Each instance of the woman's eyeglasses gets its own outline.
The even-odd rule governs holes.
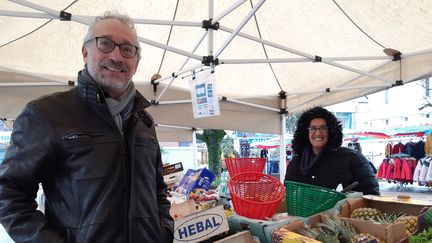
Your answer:
[[[317,126],[312,126],[307,128],[310,133],[314,133],[318,131],[318,130],[323,133],[327,133],[329,129],[329,127],[327,126],[323,126],[315,127]]]

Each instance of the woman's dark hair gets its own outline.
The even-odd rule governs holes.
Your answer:
[[[343,137],[342,126],[340,122],[333,113],[322,107],[318,106],[312,108],[305,111],[300,117],[297,122],[297,126],[294,135],[292,145],[293,151],[297,154],[301,153],[305,147],[310,146],[310,143],[308,133],[309,133],[308,128],[312,119],[321,118],[325,120],[329,129],[328,142],[324,150],[333,150],[341,146]]]

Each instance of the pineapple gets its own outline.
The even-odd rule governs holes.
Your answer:
[[[379,223],[393,224],[394,223],[404,223],[408,234],[412,234],[417,230],[418,224],[418,217],[416,216],[406,216],[405,213],[395,213],[391,214],[384,214],[376,219],[375,221]]]
[[[405,216],[405,213],[395,213],[389,214],[385,213],[380,216],[378,216],[375,220],[376,222],[386,224],[391,224],[395,223],[397,219],[403,216]]]
[[[350,217],[352,218],[359,219],[363,219],[367,220],[370,219],[375,220],[383,215],[384,214],[380,211],[376,209],[372,208],[358,208],[354,210],[353,210]]]
[[[325,242],[332,242],[351,243],[351,239],[353,239],[356,233],[355,228],[351,225],[341,220],[340,218],[333,214],[329,215],[325,215],[322,223],[317,224],[316,228],[315,228],[319,235],[316,239]]]
[[[383,239],[376,237],[373,235],[369,233],[360,233],[356,234],[352,241],[354,243],[366,243],[370,242],[385,243],[385,241]]]
[[[395,223],[404,223],[408,234],[412,234],[416,232],[418,225],[418,217],[416,216],[401,216],[395,220]]]

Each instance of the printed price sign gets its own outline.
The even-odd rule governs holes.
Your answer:
[[[198,73],[196,76],[192,76],[190,80],[191,93],[193,109],[194,118],[200,118],[220,115],[219,104],[215,86],[214,74],[209,70]]]

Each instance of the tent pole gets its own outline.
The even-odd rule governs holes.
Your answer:
[[[407,57],[419,55],[428,54],[432,52],[432,49],[427,49],[425,50],[417,51],[409,53],[404,53],[406,54],[402,53],[401,56],[402,58]]]
[[[172,82],[176,79],[177,76],[172,76],[171,75],[170,80],[168,85],[164,87],[163,91],[157,96],[156,101],[157,103],[165,93],[167,89],[171,86]],[[192,53],[196,53],[195,52],[198,47],[202,42],[206,36],[207,34],[205,31],[199,40],[194,47],[192,51]],[[187,57],[183,64],[181,66],[176,73],[178,73],[182,70],[189,60],[191,58]],[[198,68],[202,65],[200,64],[194,67]],[[160,78],[158,82],[162,81]],[[192,70],[187,70],[190,71]]]
[[[265,1],[266,0],[260,0],[246,16],[237,27],[231,34],[225,42],[214,56],[215,59],[219,56],[228,45],[246,24],[249,20],[258,10],[261,7]]]
[[[213,52],[213,30],[212,28],[208,28],[207,30],[208,34],[208,48],[207,52],[208,56],[212,56]],[[211,20],[210,26],[211,25],[213,24],[213,19],[212,21],[214,14],[214,1],[212,0],[208,0],[208,20]]]
[[[240,0],[234,3],[234,4],[224,11],[217,16],[215,17],[213,22],[217,22],[228,14],[233,11],[242,4],[248,0]]]
[[[196,129],[192,129],[192,137],[193,153],[194,169],[197,169],[198,168],[197,151],[197,146],[196,133]]]
[[[283,182],[285,178],[286,162],[286,146],[285,142],[286,118],[286,114],[281,114],[281,127],[280,146],[280,152],[279,165],[279,169],[280,181]]]
[[[317,95],[314,96],[308,99],[300,104],[297,105],[299,106],[292,108],[294,109],[303,105],[310,101],[319,97],[325,94],[327,92],[322,92],[321,94]],[[369,72],[373,72],[385,66],[391,62],[392,62],[391,60],[379,65],[368,71]],[[340,85],[339,86],[338,88],[348,84],[364,76],[360,75]]]
[[[25,82],[19,83],[20,82],[9,83],[2,83],[1,81],[0,86],[1,87],[22,87],[39,86],[69,86],[68,84],[56,82]]]
[[[10,68],[6,67],[0,66],[0,71],[13,72],[26,75],[33,77],[38,78],[45,80],[49,80],[57,83],[58,84],[54,84],[52,83],[48,85],[68,85],[70,84],[69,80],[59,80],[45,75],[37,74],[33,73]],[[2,83],[4,86],[25,86],[31,84],[29,83],[22,83],[14,85],[4,85],[6,83]],[[39,82],[34,82],[36,85],[36,83],[39,84]],[[8,84],[12,84],[14,83],[10,83]]]
[[[279,112],[280,110],[275,108],[263,106],[264,105],[259,105],[247,102],[240,101],[235,99],[232,99],[225,97],[227,102],[228,101],[234,103],[242,104],[242,105],[254,107],[258,108],[263,109]]]
[[[54,17],[52,15],[44,13],[38,13],[22,12],[14,11],[0,10],[0,16],[16,17],[25,18],[34,18],[49,19],[53,19]],[[57,19],[61,18],[59,16],[55,18]]]
[[[292,63],[307,62],[312,62],[314,61],[306,57],[302,57],[304,58],[272,58],[250,59],[220,59],[219,62],[221,64],[239,64],[260,63],[289,63],[294,62]],[[361,56],[357,57],[321,57],[324,59],[328,61],[356,61],[363,60],[361,61],[368,60],[391,60],[392,58],[393,57],[385,56],[366,56],[360,57]]]
[[[238,28],[234,30],[231,29],[220,25],[220,29],[225,31],[231,33],[231,36],[236,35],[238,35],[251,40],[255,41],[259,43],[265,44],[281,50],[284,50],[290,53],[295,54],[315,60],[316,56],[312,55],[290,48],[259,38],[256,37],[251,35],[240,32]],[[385,79],[357,69],[331,61],[322,59],[321,62],[325,64],[337,67],[346,70],[366,76],[379,80],[390,83],[394,82],[393,81]],[[221,49],[217,54],[215,57],[217,57],[223,49]]]

